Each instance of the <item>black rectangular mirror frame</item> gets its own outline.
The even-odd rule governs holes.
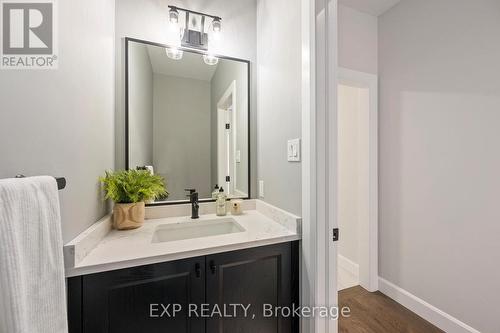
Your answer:
[[[125,59],[124,63],[125,69],[125,166],[126,170],[130,170],[129,159],[130,155],[129,130],[129,72],[128,68],[129,64],[128,53],[130,42],[138,43],[165,48],[171,47],[171,46],[159,43],[133,38],[129,37],[125,37]],[[237,199],[251,199],[251,140],[250,142],[251,131],[251,64],[249,60],[242,59],[231,57],[214,54],[217,58],[231,60],[246,63],[248,72],[247,74],[248,80],[248,110],[247,114],[248,152],[248,193],[247,197]],[[177,200],[169,202],[167,201],[150,203],[146,206],[156,206],[180,204],[184,204],[189,203],[189,200]],[[200,50],[181,47],[176,47],[181,51],[205,55],[209,53]],[[205,199],[201,198],[198,202],[213,202],[216,200],[209,198]]]

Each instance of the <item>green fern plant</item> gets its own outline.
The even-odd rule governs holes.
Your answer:
[[[105,198],[113,200],[116,203],[134,203],[154,200],[158,198],[168,196],[164,180],[161,176],[153,175],[148,170],[120,170],[118,171],[106,171],[105,176],[98,178],[102,182],[105,193]]]

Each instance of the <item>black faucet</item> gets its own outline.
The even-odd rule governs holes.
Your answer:
[[[198,191],[197,193],[195,189],[185,189],[185,191],[189,191],[189,194],[186,196],[189,197],[192,208],[191,218],[194,219],[198,219],[199,217],[199,205],[198,201],[199,197]]]

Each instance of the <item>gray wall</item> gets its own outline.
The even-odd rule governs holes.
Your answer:
[[[138,166],[153,165],[153,74],[151,62],[148,51],[146,46],[135,43],[131,43],[129,49],[129,99],[130,157],[130,167],[134,168]]]
[[[256,0],[199,0],[195,1],[181,0],[164,1],[150,0],[116,0],[116,31],[115,35],[116,41],[116,155],[116,168],[123,168],[125,164],[124,153],[124,70],[123,65],[124,61],[124,37],[133,37],[161,43],[170,43],[167,37],[168,25],[168,5],[174,5],[200,11],[217,14],[223,18],[222,42],[218,51],[221,54],[250,60],[254,64],[256,60]],[[256,179],[256,126],[251,128],[252,142],[252,167],[253,179]],[[252,84],[252,123],[256,125],[256,108],[255,79]],[[253,78],[255,73],[255,68],[252,73]]]
[[[499,190],[500,186],[500,65],[500,2],[496,0],[403,0],[400,4],[379,18],[380,132],[380,275],[390,281],[482,332],[500,332],[498,297],[500,293],[500,222]]]
[[[68,241],[104,215],[108,211],[100,193],[98,178],[107,169],[112,169],[114,165],[114,13],[114,1],[110,0],[58,1],[59,39],[59,70],[3,70],[0,75],[0,99],[1,103],[0,118],[0,177],[11,177],[17,174],[65,176],[68,182],[66,189],[60,192],[63,235],[64,241]]]
[[[217,105],[220,99],[234,80],[236,82],[236,124],[233,126],[236,131],[236,149],[241,151],[241,158],[240,163],[236,163],[236,179],[235,188],[245,193],[248,193],[248,100],[248,70],[246,64],[229,60],[220,60],[211,82],[211,122],[212,134],[211,138],[212,144],[212,155],[211,159],[212,163],[211,171],[212,185],[217,183],[218,172],[217,163],[218,158],[217,139]]]
[[[283,209],[301,215],[301,164],[287,162],[287,140],[301,137],[301,31],[300,0],[258,0],[257,11],[257,81],[258,129],[258,179],[265,182],[265,195],[264,200]]]
[[[196,188],[201,198],[211,197],[211,160],[210,87],[211,82],[170,76],[154,73],[154,86],[153,163],[156,172],[165,178],[167,184],[167,188],[170,193],[169,200],[186,200],[185,188]]]
[[[377,74],[377,57],[378,31],[377,27],[378,23],[378,18],[373,16],[339,4],[338,13],[338,34],[339,38],[338,43],[338,58],[339,66],[350,69],[373,74]]]

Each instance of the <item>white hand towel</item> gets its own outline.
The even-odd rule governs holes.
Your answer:
[[[0,179],[0,333],[64,333],[68,332],[67,325],[63,249],[58,192],[54,177],[42,176],[17,179]]]

